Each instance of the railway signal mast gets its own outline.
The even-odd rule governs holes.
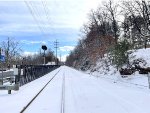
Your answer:
[[[46,45],[42,45],[42,49],[44,50],[44,65],[45,63],[45,51],[47,50],[47,46]]]

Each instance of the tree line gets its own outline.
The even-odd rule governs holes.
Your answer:
[[[81,40],[79,40],[77,45],[67,58],[66,63],[67,65],[72,66],[76,68],[86,70],[92,66],[96,64],[97,60],[101,58],[101,59],[105,57],[106,53],[109,55],[109,61],[111,64],[116,66],[116,68],[120,68],[125,64],[129,64],[129,55],[132,53],[128,51],[130,50],[149,47],[150,37],[150,5],[148,1],[144,0],[135,0],[114,2],[111,0],[107,1],[109,2],[104,2],[95,10],[91,10],[89,14],[88,23],[84,24],[82,29],[81,30]]]
[[[23,53],[23,51],[21,47],[20,43],[13,38],[9,38],[9,37],[4,41],[2,41],[0,45],[1,45],[1,50],[2,48],[5,54],[5,61],[2,61],[0,66],[2,67],[2,64],[4,68],[10,68],[14,65],[36,65],[43,64],[44,60],[44,52],[41,51],[41,48],[38,53],[33,55],[28,55],[24,56]],[[55,62],[57,60],[55,56],[53,51],[50,49],[48,49],[45,54],[45,57],[46,63],[51,62]]]

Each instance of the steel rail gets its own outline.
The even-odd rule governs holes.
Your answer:
[[[59,71],[54,74],[54,75],[44,86],[32,99],[33,100],[29,100],[31,101],[19,112],[22,113],[31,105],[31,104],[39,95],[46,87],[56,76],[60,71],[59,69]]]

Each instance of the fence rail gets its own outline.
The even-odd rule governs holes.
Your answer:
[[[41,77],[46,74],[50,72],[59,67],[59,65],[19,65],[17,66],[18,70],[18,75],[16,75],[15,79],[15,83],[19,83],[20,85],[21,86],[30,82],[40,77]]]
[[[38,78],[39,78],[52,71],[61,66],[57,65],[16,65],[14,69],[14,71],[10,72],[5,72],[5,74],[2,78],[0,75],[0,90],[8,90],[8,94],[11,94],[11,90],[19,90],[19,87],[24,85]],[[6,82],[5,81],[8,82],[10,82],[10,85],[6,84],[2,84]]]

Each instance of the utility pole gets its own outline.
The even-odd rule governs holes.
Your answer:
[[[54,43],[54,47],[56,50],[56,64],[58,65],[57,55],[58,43],[60,43],[56,40]]]

